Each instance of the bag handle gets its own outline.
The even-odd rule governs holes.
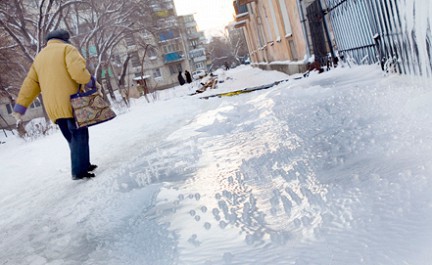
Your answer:
[[[85,90],[86,86],[87,85],[79,84],[78,85],[78,90],[77,94],[78,93],[82,90],[83,92],[87,91]],[[89,81],[92,81],[93,87],[89,88],[91,89],[89,90],[96,89],[96,81],[94,77],[92,76],[91,75],[91,80]],[[81,89],[81,86],[84,86],[84,89]]]
[[[91,91],[92,89],[96,89],[94,88],[88,88],[86,89],[85,85],[81,84],[78,84],[78,89],[77,93],[80,93],[82,90],[82,92]],[[82,88],[83,87],[85,88]]]

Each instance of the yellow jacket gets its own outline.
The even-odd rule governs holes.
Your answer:
[[[27,108],[40,93],[42,93],[44,107],[50,119],[54,122],[60,118],[71,118],[73,117],[70,99],[71,94],[77,93],[79,84],[86,84],[91,80],[91,76],[89,72],[86,68],[86,61],[75,47],[60,40],[53,39],[48,41],[47,45],[36,57],[21,87],[14,110],[23,114]]]

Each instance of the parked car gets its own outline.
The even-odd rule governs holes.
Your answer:
[[[194,71],[192,74],[193,79],[195,80],[203,78],[205,75],[206,77],[206,72],[203,70],[196,70],[198,71]]]

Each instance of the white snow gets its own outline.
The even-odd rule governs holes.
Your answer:
[[[245,65],[225,72],[226,80],[217,89],[189,97],[195,88],[189,85],[160,92],[157,101],[148,104],[145,99],[135,100],[129,111],[119,114],[116,119],[90,128],[91,161],[99,165],[96,179],[87,181],[71,181],[68,145],[59,132],[27,142],[14,136],[0,138],[0,191],[0,264],[58,265],[63,264],[186,264],[372,264],[430,264],[432,256],[432,103],[431,80],[395,75],[384,76],[377,65],[336,69],[297,80],[280,72],[262,71]],[[202,96],[266,84],[285,79],[289,80],[271,88],[231,97],[200,99]]]

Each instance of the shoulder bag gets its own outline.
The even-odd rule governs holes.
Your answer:
[[[86,127],[94,125],[108,121],[116,117],[115,113],[110,107],[110,106],[96,88],[92,88],[91,90],[80,92],[80,85],[77,93],[70,96],[70,100],[72,108],[75,121],[78,128]]]

